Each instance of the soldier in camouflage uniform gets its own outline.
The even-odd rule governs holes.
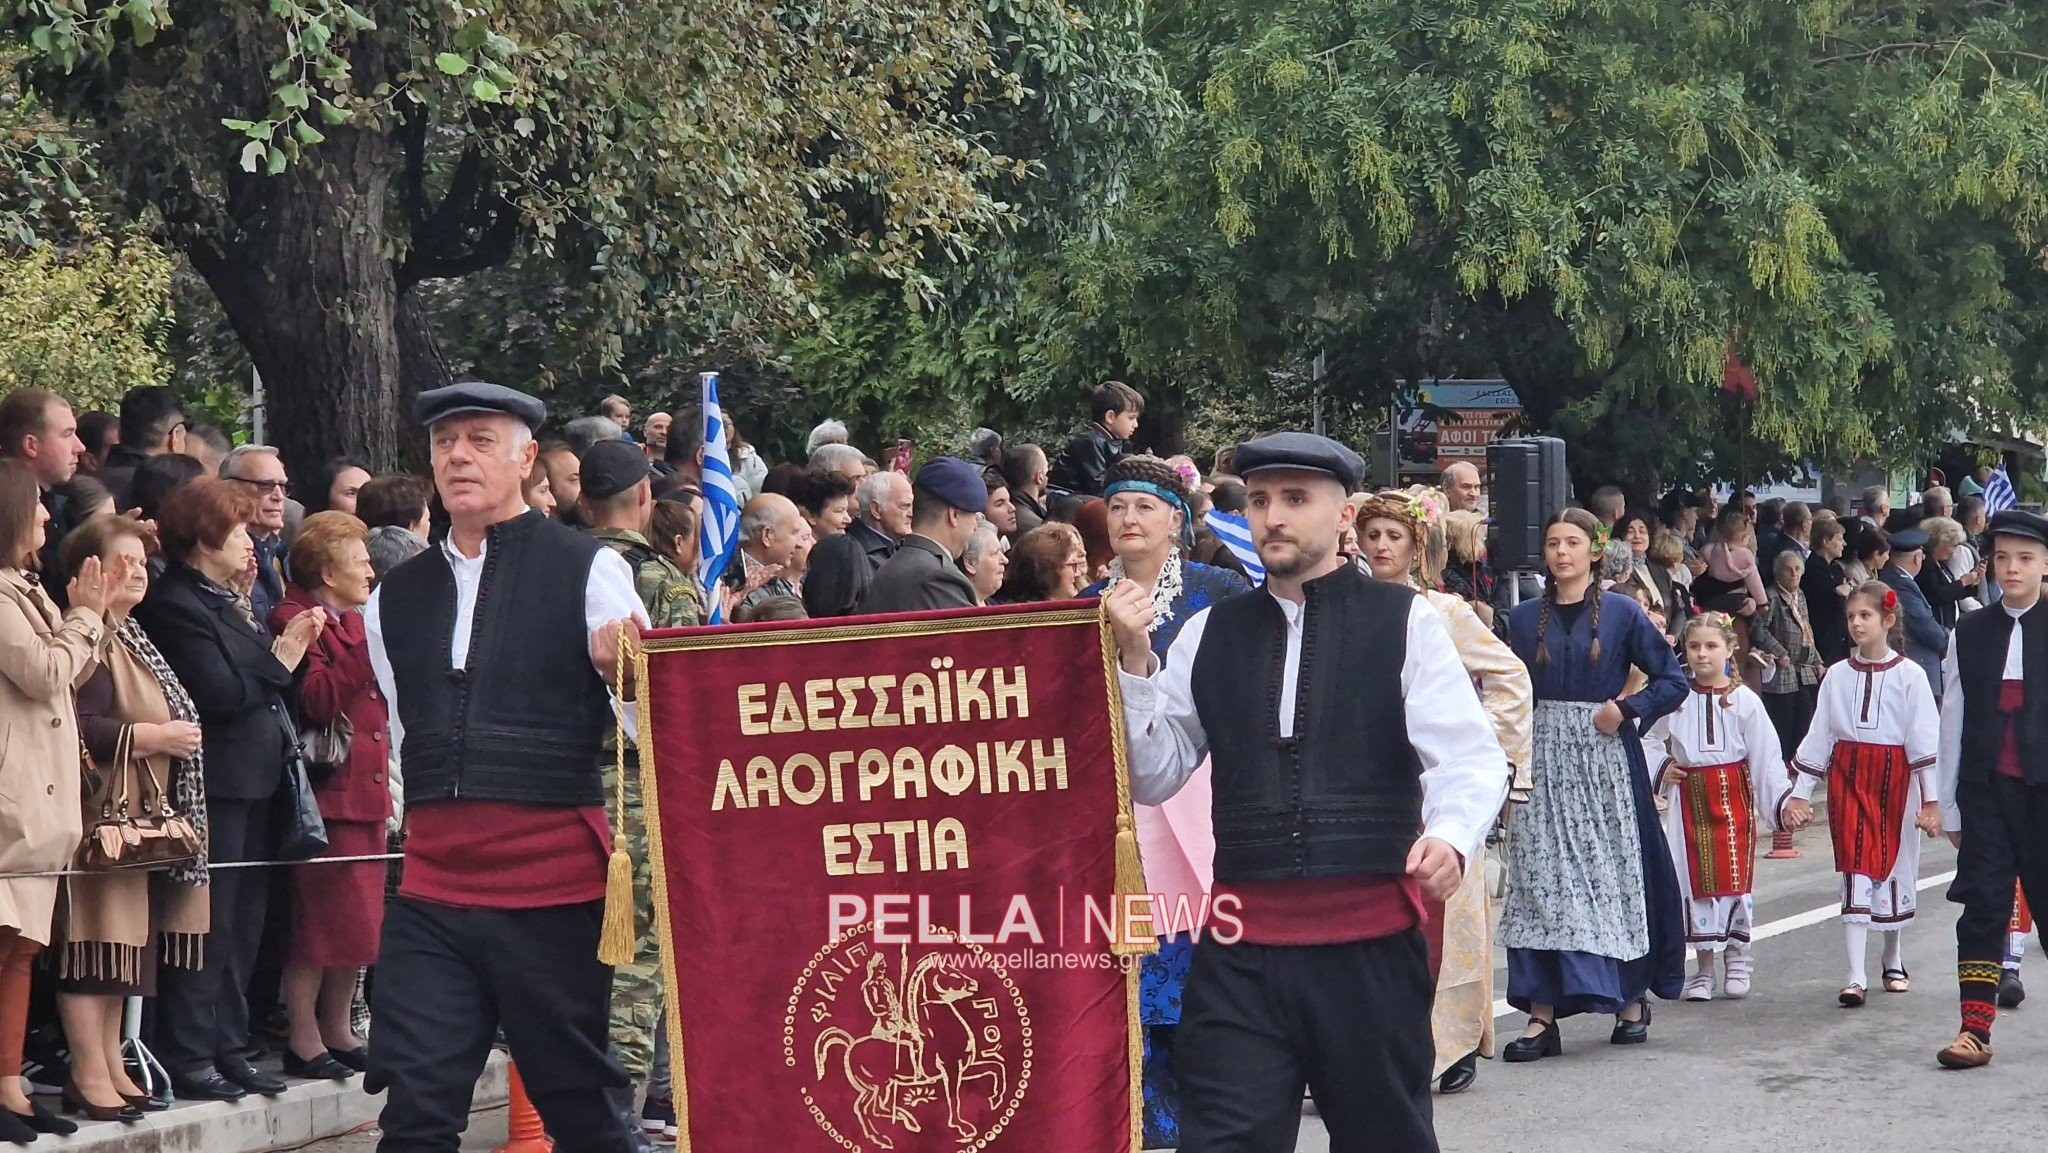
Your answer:
[[[701,624],[695,579],[654,549],[646,537],[652,506],[650,471],[643,454],[632,446],[613,439],[595,444],[582,456],[583,486],[578,507],[591,535],[622,555],[634,570],[636,587],[654,629]],[[635,917],[639,933],[632,961],[615,968],[610,1026],[612,1048],[631,1078],[644,1084],[654,1070],[656,1029],[662,1023],[663,1003],[647,833],[643,815],[637,751],[627,748],[624,825],[633,864]],[[613,797],[614,767],[607,762],[606,798]]]

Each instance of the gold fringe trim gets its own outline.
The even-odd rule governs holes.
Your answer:
[[[615,752],[612,850],[608,861],[605,900],[597,958],[605,965],[616,967],[632,962],[636,939],[631,860],[626,831],[625,750],[629,739],[625,730],[623,706],[615,709]],[[616,665],[621,682],[626,682],[628,670],[632,668],[634,645],[630,632],[620,629]],[[621,699],[625,699],[627,683],[618,686]]]
[[[648,650],[644,647],[634,654],[635,683],[642,687],[638,720],[638,751],[643,821],[646,828],[658,952],[666,1001],[664,1015],[668,1034],[672,1083],[678,1088],[672,1095],[677,1123],[676,1153],[691,1153],[690,1090],[685,1061],[685,1035],[676,963],[672,951],[672,927],[656,771],[652,718],[646,686],[648,665]]]
[[[1120,664],[1116,643],[1107,616],[1106,606],[1095,609],[1099,634],[1109,717],[1110,738],[1117,798],[1114,886],[1119,908],[1128,908],[1122,898],[1148,894],[1132,808],[1128,772],[1128,758],[1123,707],[1118,676]],[[1149,935],[1138,941],[1127,940],[1128,931],[1116,934],[1110,950],[1117,955],[1133,956],[1157,953],[1159,947],[1155,936]],[[1133,1037],[1137,1036],[1136,1014],[1132,1016]]]
[[[1128,968],[1126,972],[1127,1044],[1130,1119],[1128,1153],[1143,1153],[1144,1145],[1143,1122],[1143,1040],[1140,1005],[1142,974],[1141,962],[1127,962]]]

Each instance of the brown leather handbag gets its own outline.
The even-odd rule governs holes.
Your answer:
[[[168,866],[195,860],[201,851],[200,840],[190,821],[173,809],[146,763],[138,764],[132,754],[133,724],[122,727],[113,761],[114,782],[101,801],[99,813],[87,813],[87,833],[79,854],[79,867],[91,871],[111,871]],[[81,748],[88,782],[98,779],[98,769],[91,756]],[[130,797],[130,784],[138,774],[146,783],[140,800]]]

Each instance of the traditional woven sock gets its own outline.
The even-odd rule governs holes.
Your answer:
[[[1849,965],[1846,984],[1865,988],[1869,987],[1866,968],[1867,938],[1869,933],[1869,924],[1862,922],[1844,922],[1845,943]]]
[[[1900,971],[1904,971],[1902,940],[1903,934],[1902,930],[1880,930],[1883,943],[1882,964],[1884,969]]]
[[[1997,1013],[1996,999],[2002,967],[1998,961],[1959,961],[1958,968],[1962,1028],[1988,1042]]]

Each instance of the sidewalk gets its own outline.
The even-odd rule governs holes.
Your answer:
[[[97,1153],[261,1153],[302,1148],[315,1141],[342,1136],[375,1123],[384,1098],[363,1093],[359,1075],[345,1082],[292,1081],[286,1092],[274,1098],[249,1097],[239,1102],[181,1102],[166,1112],[151,1114],[137,1124],[81,1122],[79,1133],[70,1137],[45,1137],[34,1144],[36,1150],[91,1150]],[[476,1090],[475,1108],[483,1109],[502,1104],[507,1098],[506,1058],[502,1051],[494,1051]],[[276,1057],[258,1063],[275,1074]]]

